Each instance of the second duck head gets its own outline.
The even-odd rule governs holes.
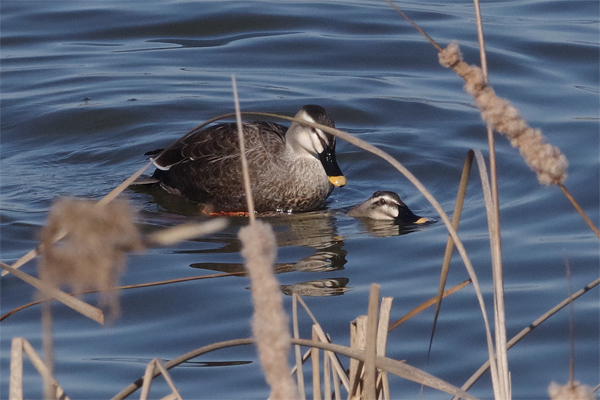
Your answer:
[[[423,224],[430,221],[428,218],[417,216],[403,202],[397,193],[389,191],[377,191],[367,200],[351,209],[348,213],[349,216],[357,218],[367,218],[377,220],[383,220],[394,221],[405,224]]]

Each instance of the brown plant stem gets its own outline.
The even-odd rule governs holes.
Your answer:
[[[600,232],[591,219],[587,215],[565,186],[562,183],[558,185],[564,194],[574,207],[579,213],[583,218],[586,223],[600,240]]]

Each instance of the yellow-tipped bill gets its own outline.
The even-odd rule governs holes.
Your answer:
[[[330,182],[334,185],[338,187],[342,187],[346,185],[347,181],[339,167],[336,160],[335,153],[335,145],[332,147],[326,147],[324,151],[318,154],[319,159],[321,162]]]
[[[329,181],[334,185],[338,187],[342,187],[346,185],[347,181],[345,177],[346,176],[340,175],[338,176],[328,176]]]

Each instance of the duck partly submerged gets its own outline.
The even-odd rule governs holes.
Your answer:
[[[255,208],[257,212],[287,212],[308,211],[320,208],[336,186],[341,187],[347,183],[336,161],[334,136],[312,127],[294,122],[288,128],[276,123],[260,121],[243,124],[246,153]],[[209,211],[230,213],[247,212],[246,195],[244,188],[238,136],[236,123],[224,123],[191,132],[166,149],[147,153],[154,155],[151,159],[157,169],[153,174],[154,182],[159,182],[161,187],[171,193],[183,196],[191,201],[204,204]],[[334,120],[322,107],[315,105],[305,105],[295,116],[300,119],[334,127]]]
[[[417,216],[406,206],[397,193],[389,191],[377,191],[367,200],[351,209],[348,213],[349,216],[357,218],[367,218],[377,220],[381,220],[394,221],[405,224],[423,224],[430,221],[428,218]]]

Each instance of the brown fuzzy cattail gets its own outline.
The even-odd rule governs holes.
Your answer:
[[[40,235],[42,255],[39,265],[40,271],[40,278],[56,286],[68,285],[76,292],[87,290],[104,290],[100,298],[101,304],[109,306],[112,316],[118,316],[119,306],[117,294],[109,290],[116,286],[125,266],[125,252],[142,248],[141,236],[133,222],[133,214],[126,201],[116,201],[99,208],[94,201],[63,198],[54,203],[49,213],[46,226],[42,230]],[[62,240],[53,245],[54,238],[64,232],[69,232]]]
[[[551,400],[595,400],[596,398],[591,387],[584,385],[577,381],[575,381],[565,385],[561,385],[552,381],[548,389],[548,393]]]
[[[567,176],[568,161],[558,148],[547,143],[540,130],[529,127],[518,111],[508,100],[498,97],[493,90],[486,82],[482,71],[479,67],[466,64],[462,59],[458,45],[454,42],[439,53],[440,63],[445,67],[450,67],[465,80],[464,90],[473,96],[484,120],[495,130],[507,136],[513,147],[517,147],[528,165],[537,173],[539,182],[546,185],[562,184]]]
[[[270,399],[275,400],[284,400],[297,398],[297,393],[295,385],[290,375],[287,359],[291,344],[291,338],[288,327],[288,319],[283,308],[283,298],[279,284],[273,272],[273,265],[276,259],[277,245],[271,226],[259,220],[252,224],[241,229],[238,234],[243,246],[242,251],[251,280],[252,297],[254,306],[254,315],[252,323],[252,329],[256,342],[261,363],[265,372],[266,381],[271,387]]]

